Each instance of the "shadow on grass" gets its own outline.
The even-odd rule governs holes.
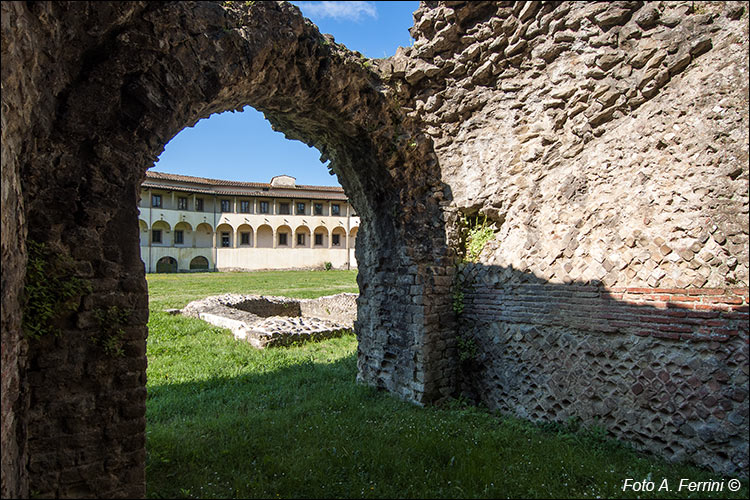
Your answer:
[[[247,360],[258,372],[150,387],[147,408],[147,484],[149,497],[274,498],[278,497],[351,498],[411,498],[582,497],[587,496],[620,497],[623,478],[668,477],[678,482],[680,477],[709,478],[708,472],[683,466],[670,465],[615,445],[598,446],[589,439],[559,436],[514,419],[503,419],[477,408],[455,406],[449,409],[421,408],[399,400],[389,394],[355,383],[356,357],[353,353],[334,360],[314,360],[312,354],[293,349],[279,349]],[[655,493],[651,498],[675,496]]]

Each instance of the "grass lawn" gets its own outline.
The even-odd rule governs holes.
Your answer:
[[[235,341],[230,332],[194,319],[167,315],[162,309],[182,307],[196,298],[223,293],[250,293],[307,298],[343,292],[356,292],[356,271],[277,271],[273,272],[148,275],[151,313],[148,342],[147,459],[147,493],[149,498],[199,497],[204,498],[499,498],[503,497],[598,498],[616,497],[667,498],[747,498],[748,486],[746,479],[737,493],[728,492],[728,478],[692,467],[672,465],[621,446],[593,430],[575,432],[563,425],[539,426],[456,403],[449,408],[421,408],[355,382],[357,339],[352,335],[297,347],[256,350],[246,343]],[[682,477],[693,481],[724,480],[724,492],[676,492]],[[654,492],[621,491],[624,479],[655,481]],[[673,491],[656,491],[665,478]]]

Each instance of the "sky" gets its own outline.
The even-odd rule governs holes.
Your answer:
[[[152,170],[161,172],[226,180],[254,182],[269,182],[272,176],[285,174],[295,177],[297,184],[329,186],[340,186],[337,177],[330,174],[326,164],[321,163],[319,151],[300,142],[287,140],[281,132],[274,132],[261,113],[248,106],[241,112],[223,112],[201,120],[193,127],[185,128],[168,143]],[[304,15],[317,25],[321,32],[333,35],[336,41],[371,58],[382,58],[394,55],[398,46],[410,46],[413,42],[407,30],[413,25],[412,13],[420,6],[418,1],[328,1],[324,2],[294,1]]]

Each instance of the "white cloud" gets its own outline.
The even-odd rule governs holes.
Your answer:
[[[318,2],[294,2],[302,11],[305,16],[312,18],[324,18],[329,17],[340,21],[345,20],[355,21],[359,22],[365,17],[371,17],[377,20],[377,12],[373,3],[364,1],[322,1]]]

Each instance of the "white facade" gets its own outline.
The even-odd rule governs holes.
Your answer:
[[[147,171],[147,179],[142,185],[139,212],[141,258],[148,272],[167,272],[209,270],[242,270],[323,268],[328,262],[336,269],[356,268],[354,250],[359,221],[341,188],[318,186],[297,186],[293,177],[277,175],[268,184],[225,181]]]

